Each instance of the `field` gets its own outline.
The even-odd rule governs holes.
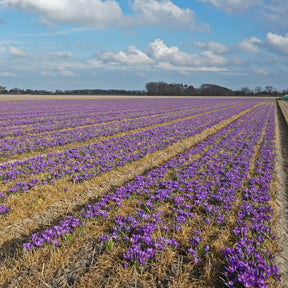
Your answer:
[[[285,257],[287,243],[286,222],[285,174],[283,141],[288,121],[288,105],[282,101],[266,98],[200,98],[82,99],[4,100],[0,102],[0,218],[0,287],[208,287],[286,287],[287,265]]]

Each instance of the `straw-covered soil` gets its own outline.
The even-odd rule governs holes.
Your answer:
[[[9,197],[5,203],[13,208],[9,214],[1,216],[0,239],[0,287],[6,288],[27,287],[68,287],[153,287],[157,288],[172,287],[222,288],[224,280],[220,271],[224,271],[225,261],[221,252],[222,247],[232,247],[235,240],[232,231],[237,219],[237,210],[241,202],[242,193],[238,194],[231,210],[228,214],[224,225],[218,226],[203,223],[203,207],[195,210],[195,218],[188,223],[184,223],[181,231],[173,236],[180,243],[179,247],[167,248],[156,256],[144,269],[136,265],[127,265],[123,257],[123,245],[116,241],[109,246],[102,241],[100,236],[111,232],[116,216],[126,217],[135,216],[139,202],[148,200],[145,195],[136,195],[126,200],[121,201],[121,207],[112,207],[111,212],[106,219],[92,218],[86,221],[85,227],[78,227],[73,235],[67,235],[60,247],[49,245],[28,252],[23,249],[23,244],[29,241],[32,234],[56,225],[68,215],[79,217],[85,206],[95,204],[104,194],[111,194],[137,176],[143,176],[181,153],[185,152],[262,105],[269,105],[273,102],[262,102],[209,128],[191,137],[176,143],[162,150],[150,153],[141,159],[112,170],[90,180],[79,183],[73,183],[66,177],[44,187],[36,186],[23,194],[17,193]],[[276,198],[271,198],[270,205],[275,211],[272,221],[272,230],[275,230],[279,245],[271,240],[267,241],[266,246],[276,257],[283,277],[279,288],[284,288],[283,284],[288,279],[287,252],[288,231],[286,190],[288,169],[288,152],[282,147],[288,133],[282,131],[287,127],[278,106],[277,110],[276,129],[277,163],[270,194],[275,190],[279,191]],[[0,162],[28,159],[36,155],[41,155],[70,148],[82,146],[104,140],[145,130],[178,121],[172,121],[109,136],[47,149],[43,153],[31,152],[11,157]],[[201,231],[203,242],[211,243],[209,251],[201,264],[194,263],[185,250],[189,237],[195,233],[195,227]],[[243,182],[240,191],[248,185],[248,180],[256,173],[254,164],[259,155],[267,127],[267,122],[255,147],[249,168],[247,180]],[[173,205],[168,202],[161,206],[166,223],[173,223]],[[191,155],[191,159],[185,159],[186,163],[200,159],[208,149],[221,140],[220,138],[208,146],[199,154]],[[167,180],[176,178],[175,171],[172,167],[166,173],[163,179]],[[276,287],[277,282],[270,278],[268,287]],[[36,177],[46,177],[44,173]],[[155,237],[161,232],[156,230]],[[180,119],[193,118],[197,115]],[[34,99],[32,94],[28,99]],[[4,188],[6,184],[0,184]]]

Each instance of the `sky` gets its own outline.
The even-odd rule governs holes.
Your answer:
[[[280,91],[288,88],[287,74],[288,62],[288,0],[282,0],[143,0],[0,0],[0,84],[7,88],[58,90],[83,89],[113,89],[144,90],[146,82],[163,81],[170,83],[181,83],[198,87],[204,83],[215,84],[236,90],[245,87],[251,88],[271,86]]]

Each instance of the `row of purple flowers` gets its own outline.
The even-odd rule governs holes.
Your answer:
[[[84,141],[103,136],[110,136],[116,133],[122,132],[126,132],[130,130],[141,128],[170,121],[211,111],[218,108],[226,109],[232,104],[226,101],[216,105],[202,106],[198,105],[198,108],[180,110],[173,113],[168,113],[170,111],[175,111],[175,107],[167,109],[167,114],[156,115],[162,110],[160,108],[147,110],[145,113],[139,109],[131,114],[127,113],[121,113],[117,115],[116,113],[108,114],[106,118],[101,115],[96,115],[94,120],[102,124],[95,126],[82,126],[85,121],[86,125],[92,121],[90,119],[81,121],[78,119],[66,121],[63,126],[57,120],[54,125],[49,122],[45,123],[42,128],[46,130],[54,129],[56,126],[60,129],[64,129],[70,127],[74,129],[59,131],[52,131],[48,133],[36,134],[28,135],[26,130],[9,128],[6,128],[6,134],[2,130],[3,136],[7,135],[20,135],[19,137],[2,139],[0,141],[0,157],[6,157],[32,151],[42,151],[48,148],[65,145],[71,143]],[[242,102],[240,106],[260,102],[259,100]],[[146,118],[141,118],[140,115],[145,115],[148,114]],[[101,123],[107,121],[116,121],[112,123]],[[192,108],[188,105],[186,108]],[[124,119],[128,117],[133,119]]]
[[[28,252],[32,247],[39,248],[46,243],[54,242],[55,247],[59,245],[63,235],[74,233],[75,229],[80,226],[84,226],[87,219],[98,217],[104,219],[110,215],[111,211],[118,209],[133,196],[139,198],[138,209],[136,213],[126,216],[116,215],[114,227],[105,235],[100,238],[108,245],[111,241],[123,246],[125,250],[123,257],[126,261],[125,266],[132,262],[143,268],[148,262],[153,260],[159,251],[172,247],[172,249],[180,249],[177,237],[184,225],[192,225],[196,215],[202,219],[204,225],[216,226],[220,229],[226,225],[228,215],[237,213],[237,221],[231,232],[234,233],[236,241],[232,247],[223,247],[223,256],[227,261],[227,265],[223,274],[227,277],[224,283],[230,287],[266,287],[268,278],[272,276],[279,279],[277,266],[273,262],[273,257],[269,251],[265,250],[264,241],[272,236],[269,229],[272,211],[268,202],[270,198],[270,184],[272,177],[274,156],[273,152],[274,106],[262,105],[189,150],[143,176],[139,176],[113,193],[105,195],[93,205],[88,205],[79,218],[68,217],[58,225],[44,231],[32,235],[30,242],[23,245]],[[214,250],[213,242],[204,242],[201,228],[195,228],[187,244],[181,244],[186,251],[186,256],[197,265],[203,262]],[[251,162],[256,153],[257,159],[255,166],[255,172],[247,185],[248,172],[251,168]],[[266,133],[259,152],[256,148],[262,133]],[[243,195],[242,203],[239,208],[235,207],[236,199]],[[170,176],[173,170],[173,179],[166,179],[167,172]],[[170,212],[164,209],[165,204],[172,208]],[[197,153],[200,157],[193,158]]]
[[[104,117],[109,116],[112,114],[120,115],[130,113],[139,113],[139,116],[144,115],[151,115],[149,111],[155,109],[160,113],[164,113],[168,110],[175,108],[175,111],[180,110],[185,106],[200,107],[214,105],[221,103],[227,103],[227,100],[222,98],[211,99],[199,98],[155,99],[135,99],[101,99],[93,100],[89,99],[65,100],[15,101],[6,101],[1,103],[0,120],[0,127],[26,125],[32,124],[40,122],[43,123],[47,122],[60,121],[71,119],[75,117],[84,117],[91,114],[95,116],[98,114]],[[235,99],[230,99],[231,104],[241,103],[253,100],[254,99],[240,98]]]
[[[32,117],[31,112],[27,115],[23,111],[18,116],[23,118],[9,118],[4,121],[0,122],[0,138],[20,136],[22,135],[31,134],[42,133],[50,131],[87,125],[97,124],[134,118],[152,116],[158,114],[165,113],[180,112],[189,109],[196,109],[208,106],[203,103],[197,103],[196,101],[192,103],[179,101],[181,103],[164,103],[163,107],[157,107],[157,102],[152,105],[152,103],[143,103],[140,105],[132,106],[131,103],[124,107],[106,107],[105,103],[92,102],[91,105],[82,106],[85,103],[79,102],[79,108],[78,106],[67,109],[66,104],[62,109],[56,113],[50,109],[46,111],[38,112]],[[40,108],[34,103],[35,106],[33,110],[39,111]],[[219,107],[222,107],[221,103],[218,103]],[[225,101],[224,105],[228,103]]]
[[[66,150],[60,153],[48,153],[47,156],[37,156],[24,161],[16,161],[12,163],[7,163],[0,166],[0,178],[7,188],[3,193],[7,195],[18,192],[24,192],[32,188],[37,185],[45,185],[49,183],[53,183],[57,180],[64,177],[70,177],[71,181],[77,182],[88,180],[112,169],[137,160],[148,154],[165,148],[172,144],[192,136],[202,131],[206,128],[211,127],[225,119],[246,109],[254,104],[247,103],[242,105],[229,108],[197,116],[191,119],[179,121],[174,123],[119,137],[112,138],[108,140],[85,146]],[[37,177],[39,173],[49,172],[49,176]],[[3,205],[3,210],[8,212]]]
[[[280,281],[280,277],[278,272],[279,268],[273,262],[274,257],[271,253],[265,246],[265,242],[271,239],[275,240],[276,238],[271,231],[271,224],[273,212],[269,202],[275,191],[271,191],[270,184],[273,178],[273,174],[275,163],[275,109],[273,109],[270,116],[263,141],[255,162],[255,167],[253,175],[249,178],[247,187],[243,191],[242,203],[238,208],[236,225],[233,230],[236,241],[233,247],[228,247],[222,250],[228,263],[224,275],[231,280],[227,282],[228,286],[232,288],[237,287],[234,283],[240,283],[245,287],[267,287],[266,278],[273,276]]]

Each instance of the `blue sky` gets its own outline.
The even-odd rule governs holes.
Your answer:
[[[250,88],[272,86],[279,90],[288,88],[287,74],[288,60],[288,0],[195,0],[76,0],[0,0],[0,84],[10,89],[15,87],[23,89],[45,89],[53,91],[57,89],[82,89],[86,88],[117,89],[145,89],[145,83],[152,81],[161,81],[182,83],[198,87],[204,83],[218,84],[233,89]]]

